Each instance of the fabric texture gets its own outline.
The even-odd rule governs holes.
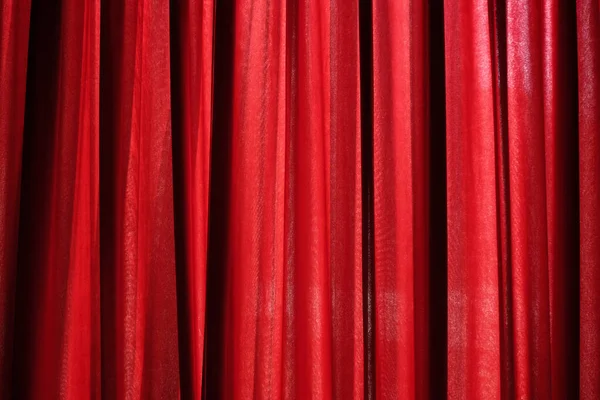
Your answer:
[[[587,399],[600,399],[600,1],[594,0],[0,0],[0,399]]]

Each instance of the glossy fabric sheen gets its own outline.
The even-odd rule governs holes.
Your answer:
[[[600,399],[600,3],[596,0],[59,0],[0,0],[0,399],[431,399]]]

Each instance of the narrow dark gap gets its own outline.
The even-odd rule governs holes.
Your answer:
[[[565,104],[567,108],[565,121],[566,157],[565,161],[567,186],[564,191],[567,197],[566,212],[566,235],[567,241],[565,294],[567,319],[565,323],[567,327],[565,349],[567,369],[566,398],[579,398],[579,380],[580,366],[579,361],[580,313],[580,273],[579,269],[580,261],[580,229],[579,190],[579,120],[578,67],[576,13],[576,1],[563,0],[561,6],[565,8],[564,12],[560,14],[564,20],[559,25],[560,36],[563,41],[560,45],[567,52],[562,59],[566,63],[564,72],[565,82]]]
[[[118,80],[119,63],[123,57],[122,27],[118,32],[113,32],[113,24],[124,27],[124,11],[110,1],[102,1],[101,5],[100,50],[100,84],[99,101],[100,105],[99,124],[99,212],[101,217],[99,221],[100,239],[100,300],[101,382],[102,399],[116,398],[117,392],[117,372],[113,370],[116,363],[117,327],[116,269],[115,262],[116,252],[114,235],[116,231],[116,187],[115,180],[118,171],[115,159],[119,157],[116,134],[114,133],[118,123],[118,116],[114,101],[118,96]]]
[[[361,119],[361,145],[362,163],[361,167],[362,209],[363,293],[363,323],[364,357],[364,399],[375,399],[375,321],[374,304],[375,296],[374,273],[374,246],[373,161],[373,58],[372,39],[373,35],[372,18],[372,0],[359,0],[359,29],[360,63]]]
[[[18,239],[14,305],[14,334],[12,354],[12,398],[28,398],[32,394],[29,380],[37,362],[35,342],[41,340],[35,326],[40,318],[37,307],[40,303],[47,271],[41,270],[39,265],[45,265],[40,258],[44,256],[46,233],[52,217],[48,207],[43,206],[49,199],[51,193],[53,150],[55,146],[55,133],[54,128],[57,116],[56,108],[48,105],[56,104],[58,93],[62,6],[33,1],[31,5],[23,136]],[[51,391],[57,388],[47,388]]]
[[[186,235],[187,221],[185,213],[185,163],[184,156],[183,123],[184,117],[182,103],[184,92],[183,81],[181,73],[183,69],[181,57],[182,38],[181,33],[180,18],[187,10],[184,2],[170,0],[170,43],[171,97],[172,145],[173,189],[174,224],[176,275],[177,305],[178,336],[180,389],[181,399],[192,399],[194,395],[193,390],[192,353],[190,332],[191,332],[189,303],[190,299],[187,282],[187,268],[188,264]]]
[[[496,89],[500,93],[494,93],[496,98],[501,102],[495,110],[495,120],[499,124],[496,142],[500,147],[497,151],[497,157],[500,157],[501,163],[497,164],[499,177],[497,199],[498,213],[506,219],[499,217],[498,230],[498,236],[501,242],[498,251],[498,256],[501,263],[498,271],[500,302],[500,333],[501,393],[503,398],[514,397],[514,346],[512,316],[512,295],[511,254],[510,245],[511,241],[510,224],[510,195],[508,137],[507,51],[506,34],[506,0],[494,0],[489,3],[491,24],[490,32],[494,45],[495,72],[497,76]],[[502,228],[506,229],[506,237],[501,236]],[[507,225],[502,227],[502,223]]]
[[[445,69],[444,16],[443,0],[431,0],[429,4],[429,89],[429,124],[430,128],[429,145],[430,173],[429,180],[430,188],[429,211],[430,231],[429,256],[430,262],[429,285],[429,342],[430,394],[431,398],[446,398],[447,390],[447,255],[446,166],[446,114]]]
[[[205,336],[203,386],[203,397],[209,399],[222,398],[223,375],[224,321],[226,298],[226,290],[230,187],[233,85],[235,9],[235,0],[218,0],[215,4],[213,100],[213,115],[211,148],[208,233]]]

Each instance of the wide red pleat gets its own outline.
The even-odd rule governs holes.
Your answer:
[[[214,135],[228,135],[231,139],[227,181],[229,196],[223,206],[227,208],[228,220],[220,223],[227,223],[225,267],[226,278],[222,358],[222,374],[216,374],[222,385],[220,395],[225,398],[281,397],[281,381],[282,309],[284,190],[284,153],[285,136],[282,128],[286,125],[285,99],[286,85],[285,76],[280,72],[285,66],[285,5],[280,1],[256,3],[241,0],[233,13],[235,24],[231,27],[235,44],[232,49],[231,119],[226,130],[215,130]],[[216,86],[214,91],[223,90]]]
[[[111,398],[177,398],[179,389],[179,368],[173,198],[173,175],[172,168],[170,76],[169,19],[168,2],[130,1],[102,1],[102,40],[101,165],[101,212],[102,349],[102,395]]]
[[[500,398],[500,367],[498,253],[494,111],[492,52],[487,1],[471,1],[452,2],[446,1],[445,7],[446,93],[446,133],[448,252],[448,398]]]
[[[580,312],[579,316],[580,332],[579,364],[580,372],[580,394],[582,399],[594,399],[600,392],[600,311],[600,77],[598,73],[600,68],[600,8],[598,2],[585,0],[577,3],[577,43],[579,90],[579,169],[580,245]]]
[[[374,195],[375,349],[376,397],[393,399],[405,396],[412,398],[428,398],[428,285],[428,174],[427,133],[428,125],[427,100],[428,96],[426,46],[426,10],[424,1],[395,2],[378,0],[373,2],[373,46],[373,163]]]

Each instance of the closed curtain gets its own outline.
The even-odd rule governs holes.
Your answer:
[[[590,0],[0,0],[0,399],[439,399],[600,399],[600,1]]]

